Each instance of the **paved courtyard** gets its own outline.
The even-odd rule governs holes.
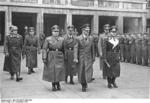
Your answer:
[[[1,80],[0,84],[1,88],[0,90],[1,92],[1,96],[3,99],[14,98],[24,98],[33,99],[37,98],[41,99],[42,98],[46,99],[53,98],[97,98],[95,99],[102,98],[130,98],[150,98],[149,94],[150,86],[150,67],[136,65],[125,63],[121,63],[121,76],[116,81],[119,87],[120,88],[114,89],[108,89],[106,80],[102,79],[102,74],[99,68],[99,60],[100,59],[96,58],[96,62],[94,64],[94,78],[96,78],[96,80],[91,83],[89,83],[87,92],[81,92],[81,86],[78,82],[76,76],[75,79],[75,85],[66,84],[65,82],[61,82],[62,91],[51,92],[51,83],[46,82],[42,80],[43,68],[43,63],[41,59],[41,55],[38,56],[38,67],[40,68],[36,68],[36,73],[29,75],[27,73],[27,69],[25,66],[25,60],[23,60],[21,74],[23,78],[23,81],[19,82],[15,82],[15,80],[10,80],[10,78],[9,73],[3,72],[2,70],[3,68],[4,56],[1,52],[0,55],[0,72]]]

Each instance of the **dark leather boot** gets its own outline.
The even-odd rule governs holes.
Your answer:
[[[31,68],[31,73],[35,73],[36,72],[32,69],[34,68]]]
[[[55,87],[56,83],[54,82],[52,82],[52,91],[56,91],[56,85]]]
[[[107,87],[111,89],[112,87],[111,82],[111,78],[108,77],[107,79],[108,85]]]
[[[112,80],[112,84],[114,88],[118,88],[118,87],[115,82],[115,79],[117,78],[113,77]]]
[[[68,77],[67,75],[65,78],[65,82],[67,83]]]
[[[14,73],[9,73],[11,74],[11,78],[9,79],[13,80],[14,78]]]
[[[20,74],[18,73],[16,73],[16,81],[18,82],[22,80],[24,79],[18,75]]]
[[[57,90],[61,90],[60,83],[59,82],[55,83],[57,84]]]
[[[74,84],[73,80],[73,76],[70,76],[70,84],[74,85],[72,84]]]
[[[28,68],[28,73],[29,75],[33,72],[31,72],[31,68]]]
[[[86,92],[86,90],[87,86],[83,83],[81,84],[82,86],[82,92]]]

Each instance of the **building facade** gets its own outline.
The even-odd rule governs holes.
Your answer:
[[[147,8],[148,12],[147,15],[147,19],[146,32],[148,32],[150,35],[150,0],[147,0]]]
[[[130,32],[133,33],[142,32],[146,32],[148,26],[146,22],[148,17],[147,13],[147,7],[146,9],[147,1],[145,0],[0,0],[0,44],[3,44],[5,35],[9,35],[9,31],[8,27],[12,24],[18,26],[19,30],[19,34],[23,35],[24,37],[24,27],[27,26],[32,26],[36,27],[37,36],[38,35],[42,34],[40,33],[45,33],[46,36],[50,35],[50,27],[55,24],[59,25],[62,30],[66,30],[66,26],[72,24],[76,27],[77,30],[80,34],[80,26],[84,24],[85,23],[89,23],[91,24],[92,32],[99,33],[103,32],[103,25],[107,23],[111,25],[117,25],[120,33],[126,33]]]

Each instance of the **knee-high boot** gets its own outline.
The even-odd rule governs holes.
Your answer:
[[[111,82],[111,78],[109,77],[107,77],[108,87],[108,88],[112,88]]]
[[[57,90],[61,90],[60,83],[58,82],[56,83],[57,87]]]
[[[74,84],[73,80],[73,76],[70,76],[70,84]]]
[[[18,71],[16,74],[16,81],[19,82],[20,80],[24,80],[22,79],[24,78],[20,77],[20,73]]]
[[[116,78],[114,76],[112,79],[112,84],[114,88],[118,88],[118,87],[115,82]]]
[[[52,82],[52,91],[56,91],[56,83],[54,82]]]

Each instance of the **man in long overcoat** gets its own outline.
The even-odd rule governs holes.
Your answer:
[[[136,44],[136,56],[137,60],[136,63],[140,65],[142,64],[142,37],[140,33],[138,35],[137,33],[137,38],[135,42]]]
[[[130,62],[132,63],[136,63],[136,47],[135,43],[136,37],[134,34],[131,34],[131,44],[130,53],[131,57]]]
[[[145,66],[149,65],[148,64],[148,44],[147,46],[148,42],[147,34],[143,34],[142,43],[142,53],[143,63],[141,63]]]
[[[147,46],[148,50],[148,65],[150,68],[150,33],[147,37],[147,45],[148,47]]]
[[[28,74],[34,73],[36,71],[32,70],[37,67],[38,63],[37,62],[37,53],[40,53],[40,46],[39,39],[35,32],[35,28],[33,27],[29,27],[29,33],[30,34],[26,35],[24,43],[24,48],[26,56],[26,67],[28,67]]]
[[[126,51],[125,56],[126,60],[125,61],[129,63],[130,61],[130,55],[131,41],[130,34],[126,34],[126,37],[124,41],[125,47],[125,53]]]
[[[64,55],[64,50],[63,46],[64,38],[59,36],[59,30],[60,30],[58,25],[55,25],[51,27],[52,35],[52,36],[47,37],[45,41],[43,46],[42,57],[44,63],[43,80],[50,82],[52,82],[52,91],[61,90],[60,83],[58,82],[63,81],[65,81],[65,72]]]
[[[16,75],[16,81],[18,82],[24,78],[20,77],[21,65],[21,55],[23,54],[22,49],[23,51],[23,39],[21,35],[19,35],[17,31],[18,31],[18,28],[16,26],[12,26],[11,28],[12,32],[7,36],[6,37],[4,48],[5,59],[4,63],[4,67],[3,69],[11,74],[11,78],[12,80],[14,79],[14,75]]]
[[[93,36],[90,36],[90,28],[89,24],[86,24],[81,27],[82,29],[82,34],[78,37],[77,37],[75,46],[74,47],[74,62],[76,62],[78,66],[79,71],[78,72],[78,79],[82,86],[82,91],[85,92],[87,87],[87,83],[91,81],[93,74],[93,63],[95,60],[94,41]]]
[[[65,59],[66,73],[66,80],[65,80],[67,84],[68,75],[69,77],[70,75],[70,84],[74,84],[73,77],[74,76],[76,75],[77,71],[77,69],[75,63],[73,62],[74,56],[73,58],[74,51],[73,51],[76,39],[76,36],[74,34],[74,26],[73,25],[69,25],[67,28],[67,33],[64,37],[64,44],[63,42],[64,50],[65,55],[64,53]]]
[[[123,63],[124,61],[124,51],[125,53],[124,49],[125,51],[124,44],[124,34],[121,34],[119,40],[120,44],[119,42],[120,50],[120,59]]]
[[[103,72],[104,66],[104,62],[102,58],[102,54],[103,44],[103,40],[109,36],[110,25],[109,24],[105,24],[104,27],[104,33],[103,33],[99,35],[98,48],[100,60],[100,68],[102,71],[103,79],[106,79],[105,73],[106,74],[104,70]]]

